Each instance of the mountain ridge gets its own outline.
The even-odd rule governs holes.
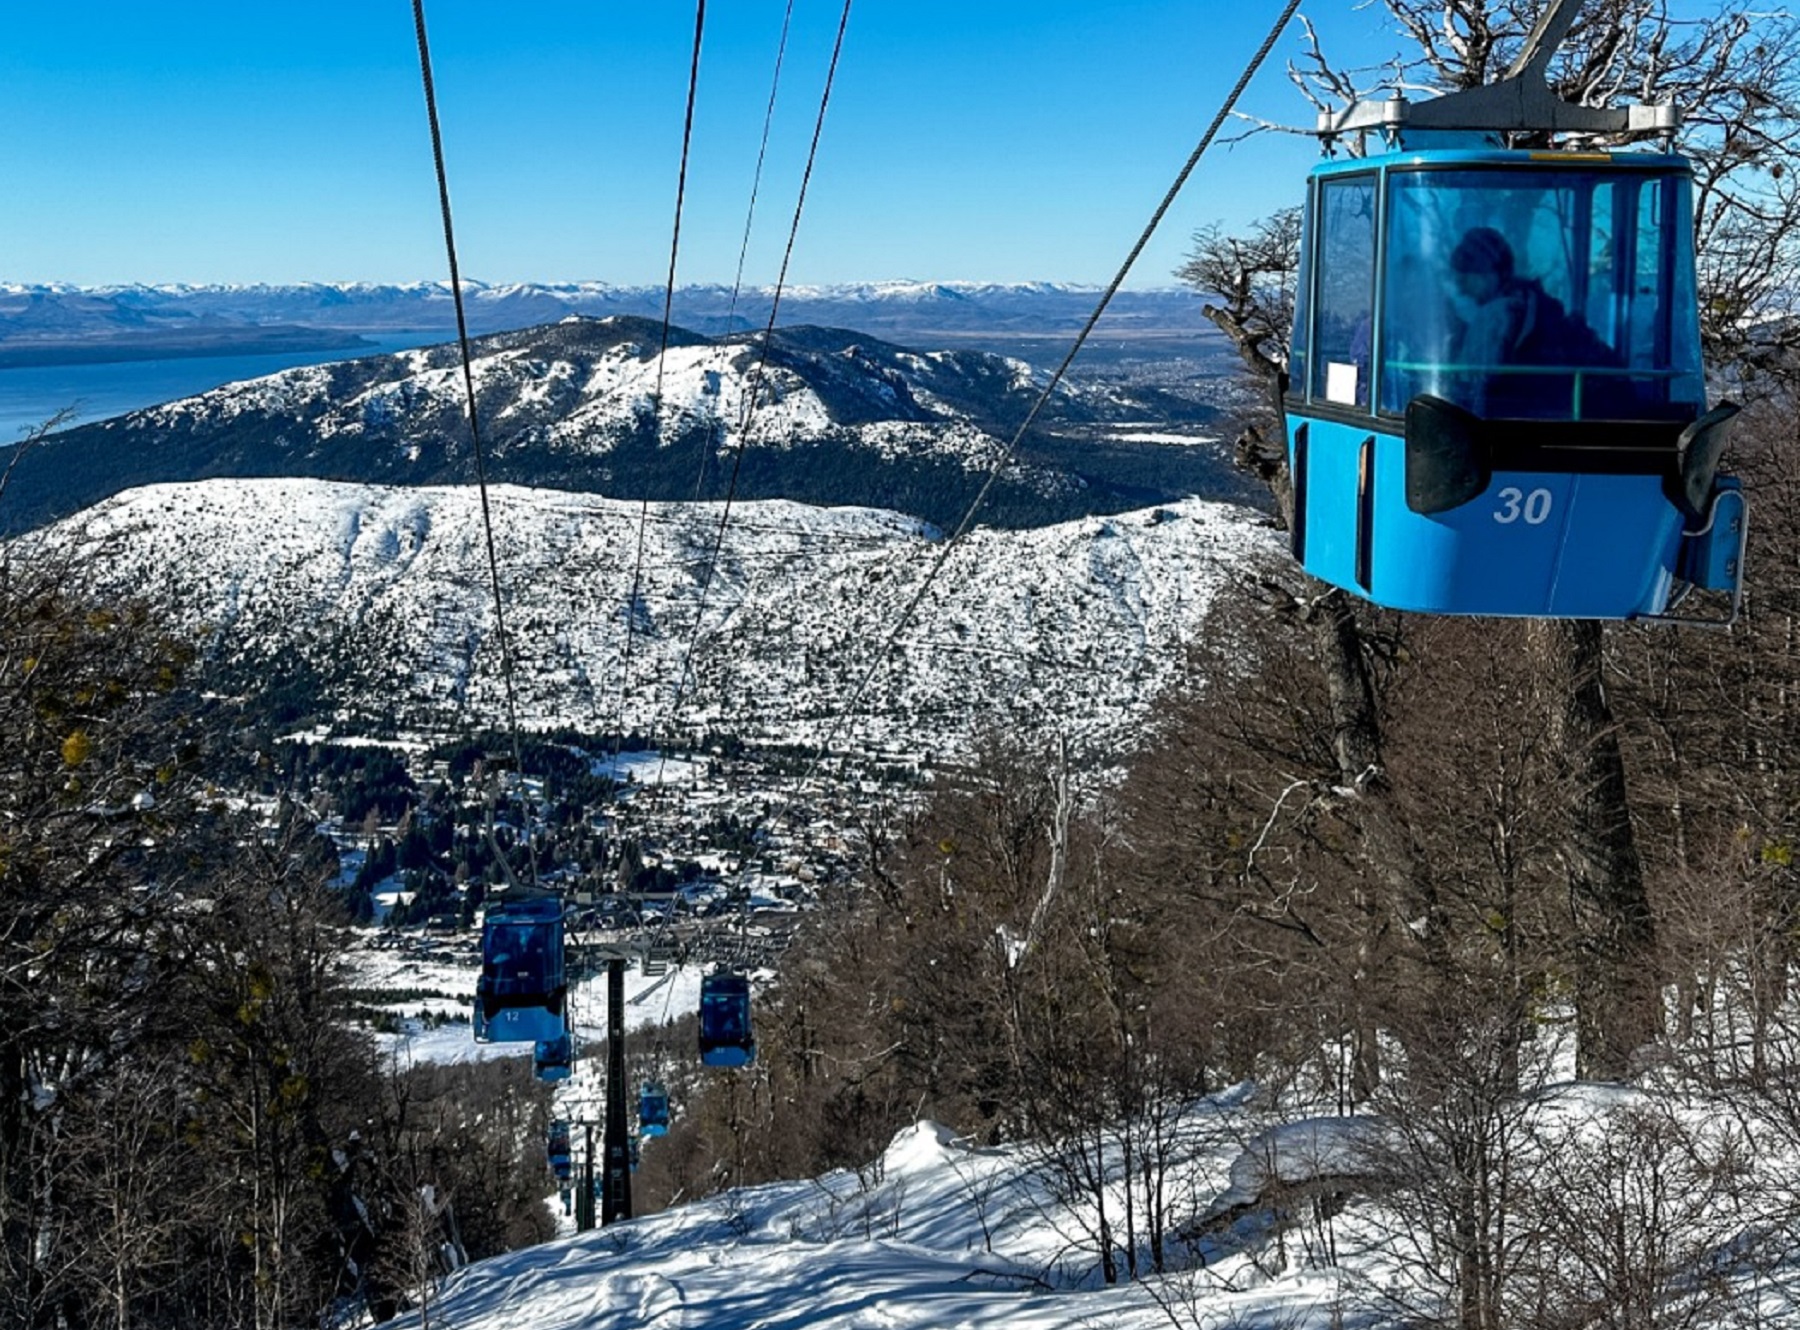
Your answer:
[[[0,283],[0,352],[21,345],[79,347],[84,341],[187,330],[253,330],[266,324],[356,334],[430,330],[455,333],[455,309],[447,279],[399,283],[323,282],[232,284],[138,283],[94,286],[65,283]],[[930,329],[942,332],[1073,333],[1091,312],[1102,288],[1070,282],[890,281],[787,286],[780,294],[787,323],[852,323],[872,334],[896,335]],[[506,331],[571,315],[627,314],[659,319],[668,293],[664,287],[587,281],[490,283],[464,278],[462,286],[470,329],[477,333]],[[673,292],[675,318],[708,333],[752,330],[767,324],[775,288],[692,283]],[[1202,338],[1214,337],[1191,290],[1173,287],[1123,291],[1115,295],[1103,326],[1115,334],[1143,325]]]
[[[629,498],[777,498],[894,508],[946,526],[959,519],[1043,389],[1044,375],[1025,361],[968,350],[918,351],[859,332],[806,325],[779,329],[765,346],[755,333],[714,337],[673,326],[667,356],[658,357],[661,322],[629,316],[568,319],[473,340],[474,376],[489,477],[497,480]],[[454,484],[474,477],[459,353],[449,344],[287,370],[51,435],[15,460],[0,513],[0,530],[18,531],[71,514],[136,485],[227,477],[301,476],[375,484]],[[1254,495],[1214,437],[1223,415],[1196,389],[1112,380],[1065,381],[999,477],[982,515],[989,522],[1020,526],[1062,521],[1093,511],[1119,511],[1193,495],[1247,501]],[[1146,424],[1160,431],[1161,444],[1143,442]]]

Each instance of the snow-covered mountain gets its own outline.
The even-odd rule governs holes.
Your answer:
[[[397,284],[327,283],[232,285],[160,284],[86,287],[63,284],[0,284],[0,355],[102,342],[121,358],[132,357],[131,339],[153,334],[213,338],[222,331],[279,327],[368,334],[455,329],[454,303],[448,281]],[[1100,292],[1096,287],[1049,282],[1023,283],[889,281],[790,287],[782,293],[784,322],[850,326],[887,337],[925,330],[950,333],[1000,329],[1019,334],[1071,333],[1088,316]],[[472,331],[486,333],[548,322],[573,314],[599,316],[619,314],[661,319],[666,292],[662,286],[623,286],[594,281],[492,284],[465,280],[464,295]],[[773,288],[690,285],[674,293],[675,318],[686,326],[714,333],[762,327],[768,320]],[[1116,330],[1147,324],[1162,328],[1204,329],[1194,293],[1183,289],[1120,292],[1109,314],[1107,327]]]
[[[763,353],[759,334],[712,338],[675,328],[661,357],[661,323],[621,316],[598,320],[580,318],[476,340],[478,415],[492,479],[628,498],[771,497],[895,508],[944,524],[958,518],[1041,391],[1044,375],[1020,360],[967,350],[919,352],[847,331],[805,327],[782,329]],[[133,485],[221,477],[297,476],[404,485],[466,483],[474,477],[460,360],[452,345],[287,370],[53,435],[22,457],[11,471],[0,526],[15,529],[73,513]],[[1219,411],[1198,391],[1100,379],[1063,387],[988,498],[987,520],[1028,526],[1183,497],[1247,498],[1246,483],[1207,434],[1218,430]],[[1170,447],[1142,441],[1146,426],[1190,446]]]
[[[720,728],[751,738],[813,743],[830,733],[941,549],[939,534],[918,520],[887,511],[771,501],[736,503],[721,533],[723,504],[629,503],[593,496],[498,485],[490,494],[502,588],[524,723],[530,726]],[[503,717],[502,684],[477,493],[473,488],[392,488],[275,478],[139,488],[40,534],[43,539],[86,542],[84,561],[105,584],[166,595],[187,627],[208,632],[222,684],[317,715],[316,703],[360,722],[444,728]],[[1155,692],[1178,677],[1218,587],[1278,543],[1253,510],[1193,499],[1156,508],[1026,530],[975,529],[951,556],[838,740],[953,753],[984,727],[1054,729],[1112,752],[1128,746]],[[671,713],[686,661],[688,673],[679,713]],[[709,552],[716,541],[720,556],[708,583]]]

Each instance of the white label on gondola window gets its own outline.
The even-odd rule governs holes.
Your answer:
[[[1355,363],[1327,362],[1326,371],[1326,397],[1329,402],[1347,405],[1357,405],[1358,394],[1359,366]]]
[[[1522,519],[1528,525],[1540,525],[1549,519],[1553,501],[1551,491],[1544,488],[1537,488],[1527,493],[1517,487],[1506,487],[1499,492],[1500,508],[1493,514],[1494,520],[1502,524],[1509,524]]]

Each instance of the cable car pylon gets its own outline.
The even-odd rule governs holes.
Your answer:
[[[585,1146],[574,1206],[577,1231],[590,1231],[597,1222],[602,1226],[634,1217],[630,1175],[632,1151],[628,1124],[628,1103],[625,1090],[625,1017],[624,982],[627,954],[616,949],[607,955],[608,1000],[608,1065],[603,1117],[598,1123],[590,1117],[559,1121],[566,1153],[570,1126],[583,1127]],[[597,1156],[594,1146],[594,1126],[602,1127],[601,1146]],[[598,1217],[595,1211],[596,1196],[599,1201]]]
[[[601,1225],[633,1217],[630,1171],[630,1146],[626,1092],[624,981],[626,963],[624,956],[614,955],[608,959],[608,1054],[603,1147],[604,1165],[601,1194]]]

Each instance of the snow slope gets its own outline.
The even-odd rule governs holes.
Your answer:
[[[1110,752],[1128,746],[1156,694],[1179,677],[1218,588],[1278,548],[1258,513],[1202,499],[1028,530],[975,529],[952,555],[850,718],[843,711],[940,552],[941,535],[916,519],[876,509],[826,509],[782,501],[736,503],[720,537],[721,505],[624,503],[590,495],[496,485],[489,493],[524,724],[606,730],[622,716],[627,726],[731,729],[745,738],[813,744],[837,727],[839,742],[957,752],[984,726],[1057,731]],[[478,498],[473,488],[356,486],[312,480],[213,480],[135,489],[46,531],[49,540],[78,543],[103,583],[164,594],[188,629],[209,635],[213,661],[257,689],[306,673],[352,718],[373,698],[400,723],[433,729],[502,716],[502,684]]]
[[[432,1304],[429,1322],[471,1330],[622,1330],[626,1327],[705,1327],[709,1330],[938,1330],[1005,1326],[1025,1330],[1146,1330],[1171,1324],[1148,1287],[1084,1288],[1047,1279],[1063,1241],[1055,1216],[1027,1178],[1019,1154],[969,1148],[940,1125],[926,1122],[900,1133],[881,1160],[862,1171],[752,1188],[483,1262],[452,1275]],[[1244,1276],[1242,1258],[1225,1261],[1203,1280],[1154,1289],[1200,1315],[1192,1325],[1223,1325],[1231,1315],[1294,1313],[1293,1328],[1328,1326],[1337,1280],[1331,1273],[1305,1272],[1271,1287]],[[393,1323],[401,1328],[422,1324],[415,1316]]]
[[[1176,1186],[1206,1236],[1184,1251],[1180,1269],[1107,1288],[1073,1238],[1093,1219],[1052,1196],[1027,1149],[978,1149],[925,1121],[900,1132],[883,1156],[858,1171],[746,1189],[465,1267],[433,1289],[428,1321],[412,1314],[396,1326],[450,1325],[462,1330],[622,1330],[626,1327],[722,1330],[987,1330],[1231,1330],[1335,1330],[1454,1323],[1454,1297],[1447,1280],[1456,1260],[1373,1187],[1352,1184],[1337,1207],[1317,1209],[1295,1192],[1255,1195],[1273,1173],[1290,1189],[1369,1168],[1371,1146],[1392,1150],[1395,1136],[1375,1117],[1271,1119],[1251,1086],[1242,1086],[1191,1106],[1181,1125],[1190,1147]],[[1669,1271],[1655,1325],[1791,1327],[1800,1319],[1800,1267],[1780,1226],[1766,1227],[1740,1193],[1724,1192],[1710,1204],[1623,1187],[1609,1198],[1624,1219],[1603,1224],[1601,1260],[1611,1259],[1613,1238],[1639,1260],[1655,1260],[1679,1246],[1702,1279]],[[1697,1142],[1722,1131],[1756,1128],[1694,1096],[1571,1081],[1547,1087],[1525,1107],[1533,1132],[1518,1159],[1581,1158],[1634,1112],[1664,1112]],[[1588,1259],[1551,1239],[1540,1257],[1574,1283],[1548,1285],[1572,1319],[1533,1324],[1618,1325],[1598,1315],[1609,1294]],[[1653,1253],[1638,1246],[1637,1224],[1664,1225],[1679,1214],[1672,1245]],[[1787,1212],[1779,1181],[1792,1156],[1778,1150],[1760,1161],[1778,1186],[1770,1216]]]

